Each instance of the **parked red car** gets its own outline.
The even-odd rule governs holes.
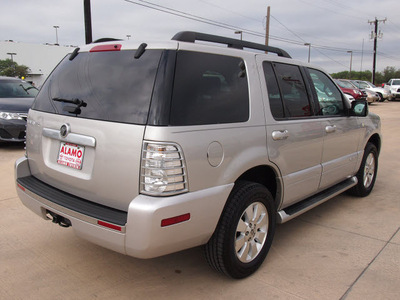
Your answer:
[[[359,100],[366,99],[367,95],[359,89],[354,86],[351,82],[345,80],[337,79],[333,81],[340,87],[343,92],[344,93],[350,95],[354,97],[354,99]]]

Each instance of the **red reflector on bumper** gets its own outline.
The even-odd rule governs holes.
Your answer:
[[[23,191],[25,191],[25,189],[22,185],[18,184],[16,185]]]
[[[109,44],[105,45],[99,45],[92,48],[91,48],[90,52],[98,52],[115,51],[120,51],[122,46],[121,44]]]
[[[171,218],[163,219],[161,222],[161,227],[164,227],[172,225],[186,221],[190,219],[190,213],[186,213],[188,214],[179,215],[181,216],[176,216]]]
[[[101,226],[103,226],[114,230],[121,231],[122,231],[122,227],[109,223],[102,221],[98,220],[97,224]]]

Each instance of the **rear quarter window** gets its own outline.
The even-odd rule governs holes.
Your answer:
[[[177,55],[175,75],[173,88],[170,120],[170,124],[178,126],[244,122],[248,120],[249,116],[249,96],[247,78],[244,68],[244,64],[241,58],[203,53],[184,51],[178,51]]]

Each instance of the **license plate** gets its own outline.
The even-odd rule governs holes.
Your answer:
[[[81,170],[83,161],[84,153],[85,148],[82,146],[70,143],[62,142],[60,146],[59,152],[58,155],[57,163],[63,165],[76,169]]]

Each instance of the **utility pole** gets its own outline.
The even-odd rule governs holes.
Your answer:
[[[372,33],[371,39],[372,38],[374,38],[374,47],[373,66],[372,83],[375,84],[376,63],[377,49],[377,41],[378,37],[382,37],[382,35],[380,32],[378,36],[378,24],[381,22],[385,23],[387,20],[387,18],[380,20],[378,20],[375,16],[375,20],[373,21],[368,21],[369,24],[374,24],[375,29],[374,30]]]
[[[270,19],[270,6],[268,6],[267,9],[266,26],[265,43],[266,47],[267,46],[269,45],[269,35]]]
[[[84,14],[85,32],[85,38],[86,44],[90,44],[92,41],[92,32],[91,15],[90,0],[84,0]]]
[[[270,19],[270,6],[267,7],[266,25],[265,44],[267,47],[269,44],[269,35]],[[268,51],[265,51],[265,54],[268,54]]]
[[[352,65],[352,63],[353,51],[348,51],[346,52],[351,54],[350,62],[350,66],[349,79],[351,79]]]

